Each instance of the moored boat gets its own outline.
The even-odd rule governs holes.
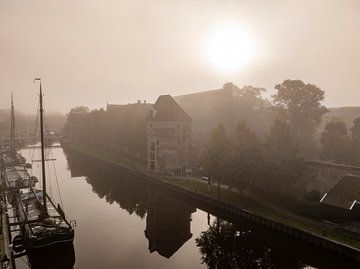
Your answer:
[[[33,267],[40,268],[34,265],[46,257],[53,256],[54,263],[57,258],[59,260],[57,264],[62,264],[62,268],[72,268],[67,265],[73,266],[75,260],[75,256],[73,244],[74,236],[74,222],[68,221],[62,208],[59,204],[56,205],[46,191],[46,187],[45,154],[44,131],[43,108],[43,98],[40,80],[40,110],[40,125],[41,155],[42,189],[36,188],[31,183],[28,188],[23,188],[19,190],[17,196],[16,209],[20,227],[21,233],[13,239],[14,250],[22,251],[25,250]],[[65,260],[62,255],[64,251],[69,256]],[[57,268],[56,266],[52,266],[48,268]]]

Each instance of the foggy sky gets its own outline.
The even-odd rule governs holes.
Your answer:
[[[47,111],[67,112],[72,106],[85,105],[93,108],[106,106],[106,102],[113,103],[126,103],[138,100],[154,101],[160,93],[176,95],[221,87],[226,82],[231,81],[239,85],[261,86],[269,89],[286,79],[298,79],[315,84],[326,91],[326,106],[360,105],[360,0],[334,1],[329,0],[319,1],[253,1],[199,0],[193,1],[157,0],[131,1],[109,0],[105,1],[91,0],[53,0],[33,1],[0,0],[0,109],[9,108],[10,92],[14,91],[17,110],[34,113],[37,105],[37,90],[32,81],[34,77],[42,77]],[[221,22],[237,23],[249,31],[261,48],[261,52],[248,67],[233,73],[220,72],[209,64],[204,52],[206,38],[214,27]]]

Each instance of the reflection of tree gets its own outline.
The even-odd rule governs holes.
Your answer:
[[[87,182],[93,187],[93,191],[101,198],[105,198],[106,201],[110,204],[114,203],[114,202],[118,203],[121,208],[129,212],[130,215],[134,213],[143,219],[145,217],[147,204],[146,189],[140,186],[134,182],[124,179],[123,176],[112,176],[107,173],[103,172],[101,177],[94,174],[92,174],[86,178]]]
[[[233,224],[223,221],[219,221],[212,224],[207,231],[202,232],[200,236],[196,239],[196,243],[199,248],[202,255],[202,259],[203,263],[207,264],[208,268],[214,269],[221,268],[276,268],[271,263],[270,257],[271,253],[270,249],[255,241],[253,237],[252,232],[248,230],[244,231],[237,229]]]
[[[147,189],[136,182],[133,177],[127,174],[126,171],[114,171],[114,169],[110,169],[102,165],[93,160],[89,160],[80,155],[79,154],[68,149],[64,149],[69,166],[71,171],[76,171],[76,176],[85,176],[88,183],[92,186],[93,190],[101,199],[105,198],[106,201],[111,204],[115,202],[118,203],[121,208],[127,210],[130,215],[134,213],[143,219],[146,213],[147,201]]]

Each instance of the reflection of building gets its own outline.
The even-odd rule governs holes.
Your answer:
[[[185,174],[185,170],[188,165],[189,160],[191,132],[191,127],[192,119],[170,95],[163,95],[158,98],[156,102],[152,107],[147,122],[147,137],[148,159],[148,169],[157,172],[165,172],[165,173],[179,176]]]
[[[149,205],[147,214],[145,235],[149,242],[149,251],[152,252],[157,251],[163,257],[169,258],[187,241],[192,237],[190,226],[191,214],[196,210],[180,201],[173,199],[166,195],[149,191]]]

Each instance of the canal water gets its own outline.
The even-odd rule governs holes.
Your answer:
[[[66,215],[77,223],[74,244],[76,259],[74,268],[89,269],[108,269],[121,268],[132,269],[151,268],[155,269],[212,268],[357,268],[355,264],[312,246],[247,222],[226,217],[218,218],[215,213],[210,214],[197,205],[182,199],[171,193],[165,193],[129,174],[126,170],[114,169],[74,152],[60,148],[53,148],[47,158],[56,160],[47,162],[48,184],[48,192],[58,202],[63,204]],[[25,149],[20,152],[29,160],[39,158],[39,149]],[[39,179],[41,187],[40,163],[35,162],[30,172]],[[28,268],[26,256],[16,260],[17,269]]]

